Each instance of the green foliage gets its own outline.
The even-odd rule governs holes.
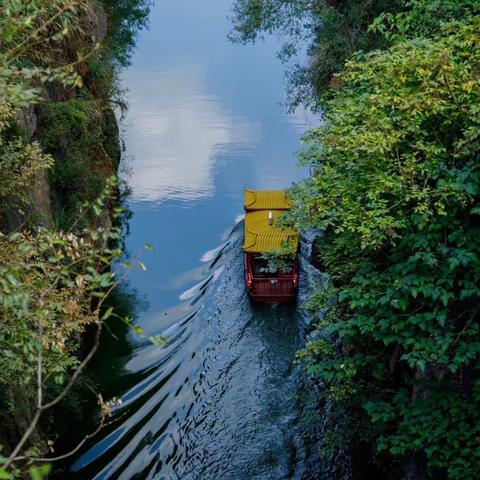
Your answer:
[[[234,5],[233,10],[233,17],[234,29],[230,36],[234,41],[249,42],[253,42],[260,36],[265,33],[271,33],[279,31],[287,36],[296,38],[301,37],[306,33],[304,24],[307,19],[311,17],[312,8],[311,3],[305,0],[286,1],[266,0],[237,0]]]
[[[53,162],[52,156],[43,154],[38,143],[28,141],[19,134],[12,138],[8,132],[20,108],[28,106],[38,102],[43,92],[42,86],[55,82],[69,88],[81,84],[81,80],[70,65],[53,66],[59,62],[53,62],[52,49],[79,33],[78,14],[86,5],[81,1],[55,0],[50,2],[10,0],[0,4],[0,198],[2,202],[1,214],[13,206],[17,207],[26,201],[29,190],[39,172],[51,166]]]
[[[480,14],[480,5],[477,1],[463,0],[410,0],[407,4],[407,10],[398,13],[382,12],[372,23],[369,28],[370,31],[377,31],[387,38],[400,40],[408,38],[419,37],[427,37],[439,32],[441,29],[455,21],[461,24],[469,24],[474,16]]]
[[[27,192],[38,173],[52,165],[53,161],[52,157],[43,153],[38,142],[27,143],[21,136],[17,136],[9,140],[2,138],[4,132],[9,125],[9,123],[14,117],[15,111],[9,104],[0,104],[0,201],[2,205],[0,208],[0,212],[13,203],[17,205],[21,204],[26,200]]]
[[[107,10],[110,28],[110,34],[107,40],[107,47],[112,53],[114,57],[121,65],[125,66],[129,64],[132,52],[135,45],[136,33],[147,25],[148,17],[153,0],[104,0],[103,2]]]
[[[31,384],[36,374],[39,349],[43,352],[43,375],[56,383],[63,384],[70,369],[77,364],[76,352],[78,336],[88,324],[98,320],[91,310],[91,298],[103,298],[104,294],[113,284],[114,277],[110,270],[102,273],[97,270],[101,265],[108,266],[112,258],[118,256],[120,252],[104,247],[105,243],[118,237],[118,232],[91,230],[80,237],[70,234],[42,231],[34,235],[26,233],[0,237],[0,249],[2,253],[2,266],[0,270],[0,315],[2,326],[0,337],[0,366],[2,373],[0,384],[6,386],[13,383]]]
[[[23,225],[23,230],[12,235],[0,233],[0,393],[2,425],[1,440],[9,443],[8,460],[0,455],[0,478],[45,478],[50,470],[47,465],[38,466],[33,459],[46,452],[37,433],[39,418],[64,398],[79,373],[79,340],[86,326],[92,324],[100,326],[107,317],[116,315],[111,308],[104,311],[102,306],[117,280],[108,267],[121,253],[118,244],[119,230],[111,227],[112,210],[118,188],[116,179],[105,180],[114,173],[119,150],[117,130],[109,132],[115,124],[111,103],[119,98],[112,53],[94,43],[102,11],[100,3],[88,0],[7,0],[0,3],[0,215],[3,221],[10,208],[18,210],[31,200],[30,195],[40,173],[50,168],[50,180],[59,222],[65,231],[42,230],[30,224]],[[133,9],[126,24],[118,20],[108,32],[110,41],[121,29],[133,38],[133,30],[145,22],[145,1],[123,1]],[[38,119],[38,128],[22,128],[22,117]],[[117,58],[131,50],[134,44],[115,45]],[[102,415],[109,415],[109,403],[100,400]],[[151,342],[161,344],[162,339],[152,337]],[[106,2],[113,9],[118,2]],[[30,140],[33,134],[39,141]]]
[[[30,475],[32,480],[41,480],[47,478],[51,470],[51,466],[48,464],[44,464],[40,466],[31,466],[29,470]]]
[[[279,55],[286,61],[297,52],[299,45],[308,44],[309,61],[307,65],[296,65],[288,71],[289,84],[288,89],[289,105],[292,109],[301,104],[317,109],[321,107],[319,100],[319,94],[330,85],[334,74],[343,70],[345,61],[356,50],[370,50],[386,45],[386,38],[378,32],[368,30],[368,26],[381,12],[396,12],[405,4],[405,0],[361,0],[346,0],[333,2],[328,0],[322,0],[314,2],[303,0],[237,0],[234,5],[233,14],[234,29],[230,36],[234,41],[247,42],[254,41],[265,33],[279,32],[286,41]]]
[[[0,102],[9,102],[16,106],[26,106],[37,100],[41,94],[40,84],[56,82],[71,86],[80,85],[81,80],[70,64],[57,66],[58,62],[54,62],[54,50],[63,42],[81,33],[81,27],[78,21],[78,16],[86,7],[86,0],[53,0],[46,2],[39,0],[30,1],[22,0],[8,0],[0,3]]]
[[[67,233],[45,230],[17,233],[8,236],[0,234],[0,323],[2,327],[0,335],[0,390],[5,398],[9,398],[8,392],[21,391],[23,396],[20,403],[26,405],[28,417],[45,410],[71,385],[72,372],[79,367],[78,351],[79,339],[88,324],[99,325],[114,312],[110,309],[104,311],[102,306],[116,283],[116,276],[110,269],[111,262],[121,256],[122,250],[113,246],[119,239],[120,232],[118,228],[86,228],[79,234]],[[108,180],[106,188],[93,204],[85,207],[93,210],[94,215],[101,216],[103,205],[116,193],[117,181],[114,177]],[[26,458],[38,456],[43,449],[34,444],[31,451],[26,454]],[[30,472],[33,478],[38,478],[42,471],[34,466]],[[11,406],[11,415],[18,415],[17,400]],[[17,477],[10,458],[8,471]]]
[[[18,209],[20,200],[25,201],[38,173],[52,166],[52,156],[43,154],[38,144],[21,137],[7,138],[5,132],[11,128],[19,108],[30,106],[50,97],[56,99],[41,109],[39,136],[43,147],[56,159],[50,177],[57,223],[66,229],[78,212],[79,204],[84,200],[91,200],[98,195],[104,184],[104,179],[113,173],[119,157],[118,140],[110,102],[115,101],[121,104],[114,66],[115,61],[126,64],[134,45],[135,32],[146,24],[150,1],[144,0],[104,1],[109,21],[105,48],[95,44],[92,36],[87,34],[89,30],[96,29],[106,17],[101,6],[88,0],[59,0],[45,1],[8,0],[0,4],[0,196],[4,212],[13,207]],[[60,60],[58,51],[64,54]],[[67,100],[58,102],[59,97]]]
[[[478,478],[480,470],[480,451],[478,447],[480,435],[480,384],[478,378],[471,384],[472,394],[466,395],[454,390],[446,394],[439,389],[434,388],[429,392],[429,396],[410,404],[407,390],[401,390],[395,396],[392,403],[374,402],[366,402],[365,406],[373,422],[390,425],[397,418],[401,418],[396,435],[381,437],[378,443],[379,450],[388,450],[396,455],[404,455],[413,450],[420,450],[424,452],[431,468],[446,472],[448,478],[457,479]]]
[[[319,240],[320,262],[331,276],[332,284],[313,296],[310,307],[315,312],[331,309],[320,325],[334,338],[341,339],[341,351],[330,350],[324,339],[315,341],[299,354],[309,373],[324,382],[326,397],[344,407],[362,428],[353,431],[350,441],[376,443],[379,451],[386,451],[393,457],[424,455],[433,478],[474,479],[479,477],[478,432],[480,329],[480,230],[478,218],[480,210],[479,140],[480,132],[480,18],[466,13],[460,20],[427,22],[420,13],[440,6],[438,1],[413,2],[411,15],[385,16],[375,27],[392,18],[401,34],[391,37],[396,43],[389,49],[358,55],[346,64],[345,71],[337,77],[337,89],[324,94],[325,125],[308,133],[301,160],[321,166],[316,175],[293,190],[296,208],[290,219],[299,228],[317,227],[326,231]],[[468,7],[443,2],[442,6],[463,15]]]
[[[414,36],[430,35],[444,24],[455,21],[462,23],[468,22],[472,15],[478,14],[480,8],[477,1],[465,0],[374,0],[344,0],[340,1],[322,0],[314,2],[303,0],[237,0],[234,5],[232,18],[233,30],[229,37],[234,41],[246,43],[262,39],[264,34],[279,33],[286,40],[278,56],[286,61],[297,52],[300,45],[307,45],[309,60],[307,65],[296,64],[288,70],[288,101],[290,110],[301,104],[316,109],[322,109],[321,95],[328,88],[336,88],[335,74],[342,72],[346,61],[358,51],[366,52],[385,47],[403,35]]]
[[[62,228],[67,229],[77,216],[83,202],[92,200],[98,196],[104,185],[104,179],[114,172],[114,163],[105,150],[106,137],[105,132],[111,125],[105,125],[103,113],[99,106],[98,102],[84,98],[77,98],[63,102],[50,103],[43,107],[38,133],[44,147],[55,159],[53,166],[49,173],[51,186],[54,194],[54,207],[58,224]]]
[[[42,144],[49,150],[53,150],[60,149],[64,146],[81,140],[85,140],[89,132],[89,127],[99,121],[99,115],[95,103],[86,99],[76,98],[63,102],[56,102],[47,104],[44,109],[46,127],[41,133]]]
[[[283,251],[278,251],[264,252],[261,256],[261,258],[267,261],[268,269],[271,273],[272,272],[280,271],[284,273],[290,273],[292,270],[292,263],[296,257],[296,251],[291,251],[291,246],[285,243]]]
[[[108,13],[109,28],[106,32],[105,46],[100,47],[88,32],[100,28],[107,18],[102,6],[89,0],[55,0],[50,2],[18,0],[9,0],[0,4],[0,105],[0,129],[5,130],[10,127],[14,118],[9,112],[3,113],[3,105],[16,114],[16,108],[29,106],[51,98],[46,107],[42,107],[37,135],[42,145],[51,155],[42,155],[37,143],[31,143],[21,138],[0,140],[5,159],[0,158],[0,171],[2,175],[0,194],[5,202],[9,194],[7,208],[17,207],[21,197],[25,200],[37,173],[51,166],[53,156],[55,160],[50,176],[56,220],[60,227],[67,228],[77,214],[82,201],[95,199],[103,187],[105,178],[111,175],[117,165],[119,154],[117,129],[112,123],[111,101],[122,105],[114,65],[116,60],[126,63],[133,48],[136,29],[145,25],[150,2],[143,0],[103,1]],[[63,52],[61,60],[57,52]]]

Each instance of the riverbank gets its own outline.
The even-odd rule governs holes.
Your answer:
[[[329,274],[330,281],[314,291],[308,306],[322,333],[298,354],[312,380],[323,386],[313,398],[320,412],[328,406],[337,419],[322,432],[327,457],[347,449],[355,465],[348,477],[363,478],[362,467],[367,467],[364,478],[413,479],[478,479],[480,472],[478,417],[480,397],[479,357],[479,276],[478,208],[480,185],[478,171],[479,34],[479,2],[422,0],[382,2],[334,2],[322,0],[313,4],[300,1],[272,2],[264,10],[254,3],[237,1],[234,20],[236,38],[245,43],[273,30],[289,34],[292,46],[300,38],[310,39],[310,61],[289,71],[291,101],[322,110],[325,124],[307,133],[299,160],[316,171],[313,177],[292,187],[295,208],[290,217],[290,225],[306,231],[317,228],[326,231],[316,244],[316,263]]]
[[[384,14],[377,18],[370,30],[384,35],[390,45],[369,54],[358,53],[333,80],[332,88],[321,96],[325,125],[308,133],[300,160],[318,167],[315,176],[292,189],[296,208],[290,220],[300,229],[320,228],[325,230],[316,247],[317,263],[329,274],[331,281],[313,293],[309,308],[325,335],[309,343],[299,354],[309,374],[323,386],[316,398],[321,410],[328,404],[338,421],[329,427],[325,447],[331,454],[348,446],[354,465],[352,478],[430,479],[477,479],[480,471],[478,432],[479,376],[478,318],[479,280],[477,275],[479,251],[477,212],[479,180],[474,172],[478,167],[478,72],[480,45],[478,30],[480,9],[469,2],[438,3],[424,0],[408,3],[397,15]]]
[[[57,436],[66,433],[70,408],[76,410],[74,390],[76,377],[92,353],[81,346],[86,327],[99,332],[106,312],[102,306],[115,282],[109,263],[121,253],[114,245],[117,239],[118,198],[117,175],[121,149],[119,131],[113,109],[123,105],[117,79],[118,68],[127,62],[134,43],[135,31],[145,23],[148,12],[147,1],[133,0],[125,3],[120,13],[114,2],[56,0],[44,6],[23,2],[7,2],[0,10],[3,26],[0,30],[0,145],[3,149],[0,159],[1,180],[0,185],[0,323],[2,328],[0,362],[0,444],[7,459],[0,462],[10,474],[24,476],[32,459],[54,453],[52,447]]]

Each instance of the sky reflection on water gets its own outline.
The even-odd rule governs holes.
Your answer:
[[[261,138],[261,126],[258,122],[250,121],[225,110],[218,97],[208,93],[202,83],[201,67],[197,64],[184,64],[178,68],[163,72],[133,72],[125,78],[125,82],[134,86],[135,96],[128,114],[129,121],[126,138],[127,148],[134,145],[135,153],[134,167],[128,181],[132,194],[132,199],[137,201],[158,202],[170,200],[197,201],[214,195],[214,171],[216,160],[224,154],[250,155]]]
[[[289,115],[282,104],[285,100],[284,65],[275,57],[281,42],[273,37],[253,45],[233,45],[226,37],[232,27],[228,18],[232,2],[221,0],[207,0],[200,2],[189,0],[163,0],[155,3],[150,16],[150,29],[141,33],[132,66],[122,74],[129,109],[123,129],[126,149],[123,164],[125,180],[132,192],[126,203],[133,213],[126,245],[128,251],[133,257],[142,252],[144,242],[155,244],[156,250],[145,258],[149,271],[129,273],[129,283],[143,295],[151,308],[140,318],[140,323],[153,324],[159,313],[175,306],[183,290],[177,281],[198,266],[198,259],[207,251],[217,246],[242,210],[243,187],[270,189],[283,188],[307,175],[307,171],[296,166],[296,152],[300,146],[300,137],[314,121],[310,114],[300,109]]]
[[[174,2],[157,2],[152,11],[149,31],[142,33],[133,67],[124,72],[123,83],[128,90],[129,109],[125,131],[127,154],[132,157],[128,182],[132,192],[132,201],[155,203],[178,200],[192,204],[201,200],[222,195],[222,190],[240,192],[245,183],[260,188],[286,187],[292,179],[301,178],[303,172],[295,171],[295,153],[299,136],[311,121],[311,116],[302,109],[288,116],[280,103],[285,100],[284,67],[275,57],[280,42],[271,39],[253,46],[232,45],[225,37],[231,28],[228,18],[229,2],[214,0],[199,2],[178,0]],[[228,168],[230,175],[220,179],[218,175]]]

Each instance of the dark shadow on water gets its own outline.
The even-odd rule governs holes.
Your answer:
[[[301,409],[296,399],[302,376],[292,362],[295,353],[304,343],[303,325],[295,305],[252,305],[244,287],[241,246],[243,225],[237,225],[227,242],[205,266],[204,277],[195,288],[189,290],[188,300],[173,309],[177,320],[167,328],[167,344],[163,347],[142,344],[132,345],[127,326],[117,323],[108,325],[118,340],[106,332],[103,337],[101,349],[88,371],[96,378],[105,399],[115,396],[121,398],[123,404],[114,409],[111,424],[85,446],[71,464],[71,471],[56,478],[108,479],[152,478],[205,480],[254,478],[260,480],[307,478],[309,448],[302,437],[302,430],[299,420]],[[144,309],[138,307],[138,296],[121,290],[116,294],[117,308],[137,319]]]
[[[99,348],[86,370],[74,387],[73,391],[61,405],[55,413],[56,420],[60,420],[60,437],[56,443],[54,455],[62,455],[74,449],[83,438],[96,430],[100,420],[100,409],[97,395],[101,395],[104,401],[121,394],[127,389],[141,381],[143,375],[126,371],[124,367],[128,360],[133,355],[134,345],[130,339],[132,334],[131,327],[121,320],[111,317],[103,326]],[[127,284],[122,284],[113,291],[104,308],[114,307],[116,314],[124,318],[136,318],[139,311],[148,307],[135,291],[129,289]],[[69,468],[75,455],[63,461],[56,464],[52,478],[70,478]],[[82,356],[86,356],[92,347],[95,333],[93,328],[88,330],[83,341],[82,350]],[[105,435],[113,427],[105,427],[96,437],[89,441],[87,445],[96,441],[97,437]]]

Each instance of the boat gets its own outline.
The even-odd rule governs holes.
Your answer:
[[[283,190],[270,190],[256,191],[245,188],[244,195],[245,220],[244,225],[244,243],[243,247],[244,257],[246,287],[251,300],[256,303],[290,303],[296,300],[298,285],[299,266],[298,259],[299,235],[297,231],[291,228],[285,228],[278,225],[278,220],[284,213],[292,208],[289,198]]]

